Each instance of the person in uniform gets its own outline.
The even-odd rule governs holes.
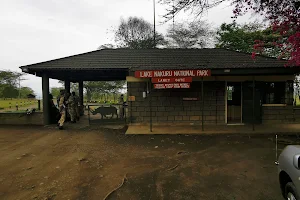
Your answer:
[[[67,106],[68,104],[68,113],[70,114],[71,122],[72,123],[76,123],[76,117],[77,119],[76,112],[76,101],[74,96],[72,95],[68,95]]]
[[[76,119],[78,122],[80,118],[79,105],[79,98],[74,91],[73,93],[72,91],[72,96],[74,97],[75,103],[75,109],[76,115]]]
[[[66,118],[66,105],[65,98],[66,98],[65,94],[65,90],[60,90],[59,102],[58,107],[59,105],[59,111],[61,115],[60,120],[58,122],[59,129],[62,130],[63,128],[64,123]]]
[[[49,105],[50,119],[50,123],[53,124],[57,123],[60,118],[60,113],[53,101],[53,96],[50,92],[49,97],[49,103],[48,101]]]
[[[124,103],[123,94],[121,94],[118,101],[119,107],[119,114],[121,119],[125,118],[124,117]]]

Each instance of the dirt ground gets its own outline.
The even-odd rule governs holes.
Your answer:
[[[275,159],[275,145],[273,136],[221,136],[181,135],[124,135],[124,130],[91,129],[87,130],[69,130],[59,131],[54,127],[7,127],[0,127],[0,199],[12,200],[23,199],[51,200],[56,199],[92,199],[99,200],[103,199],[146,200],[168,199],[175,200],[179,199],[228,200],[282,200],[278,182],[277,168],[274,163]]]

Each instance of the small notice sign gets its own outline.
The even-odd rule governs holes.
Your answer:
[[[190,88],[190,83],[165,83],[161,84],[154,84],[154,88],[157,89],[171,89],[175,88],[173,89],[180,88]]]
[[[135,101],[135,96],[128,96],[128,101],[133,102],[131,101]]]
[[[200,99],[196,97],[184,97],[183,100],[186,101],[197,101]]]
[[[192,82],[192,77],[180,77],[176,78],[152,78],[152,83],[188,83]]]

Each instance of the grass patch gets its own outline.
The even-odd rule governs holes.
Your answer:
[[[37,105],[38,100],[34,99],[0,99],[0,108],[6,109],[7,108],[15,108],[17,104],[19,108],[21,107],[25,107],[33,105]]]

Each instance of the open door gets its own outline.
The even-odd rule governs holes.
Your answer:
[[[242,85],[242,91],[243,89],[242,96],[243,101],[242,104],[243,110],[242,115],[243,119],[243,123],[253,124],[258,124],[262,123],[262,106],[261,101],[262,103],[262,97],[261,92],[258,86],[260,84],[257,82],[255,82],[254,86],[256,86],[254,92],[253,91],[253,82],[248,82],[243,82]],[[253,102],[253,92],[254,94],[254,105]]]
[[[238,124],[242,123],[242,98],[241,94],[242,94],[241,82],[228,82],[227,85],[227,123],[230,124]]]

